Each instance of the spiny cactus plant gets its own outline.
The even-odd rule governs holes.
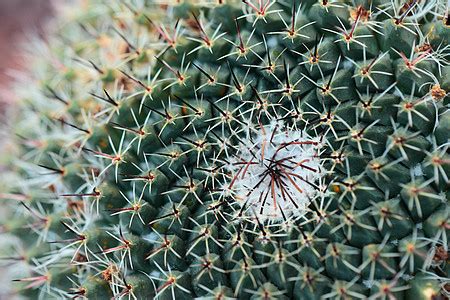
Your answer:
[[[2,223],[2,231],[19,236],[22,242],[5,255],[19,266],[23,274],[14,279],[17,292],[32,299],[77,298],[100,299],[323,299],[443,299],[449,295],[448,235],[449,231],[450,122],[449,103],[450,77],[448,4],[441,0],[304,0],[102,1],[86,1],[64,17],[56,31],[39,47],[34,48],[36,81],[19,87],[24,99],[14,131],[18,139],[15,157],[10,166],[13,180],[0,198],[15,212]]]

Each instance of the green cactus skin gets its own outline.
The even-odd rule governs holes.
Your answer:
[[[68,12],[46,42],[37,42],[33,69],[34,81],[18,87],[23,99],[19,117],[13,129],[17,136],[6,187],[0,198],[13,213],[1,225],[2,232],[18,236],[22,243],[4,255],[21,271],[14,284],[16,292],[30,299],[153,299],[443,299],[449,296],[448,240],[449,236],[450,118],[449,9],[445,1],[249,0],[111,1],[91,0]]]

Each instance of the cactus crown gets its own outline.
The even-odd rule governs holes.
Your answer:
[[[17,150],[10,168],[14,178],[1,198],[13,209],[12,217],[2,222],[2,231],[21,237],[20,245],[7,251],[21,271],[15,288],[29,298],[150,299],[230,298],[255,299],[384,298],[435,299],[448,295],[449,173],[449,20],[447,3],[439,0],[408,1],[362,0],[256,0],[106,1],[84,1],[81,8],[66,15],[69,21],[33,50],[46,58],[35,61],[36,81],[19,89],[24,95],[20,121],[13,127],[17,137]]]

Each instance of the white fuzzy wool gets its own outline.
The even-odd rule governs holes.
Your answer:
[[[243,139],[237,154],[230,159],[227,168],[231,173],[231,179],[228,186],[228,191],[240,206],[242,211],[247,215],[256,215],[259,219],[264,221],[271,220],[276,221],[304,215],[311,200],[318,195],[317,182],[325,173],[322,169],[319,155],[323,144],[318,138],[313,138],[303,131],[289,128],[278,123],[264,126],[258,133]]]

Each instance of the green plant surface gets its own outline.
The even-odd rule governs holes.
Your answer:
[[[7,172],[16,180],[6,185],[0,199],[13,213],[1,222],[1,231],[19,237],[22,243],[6,250],[3,256],[22,272],[13,282],[16,293],[30,299],[193,299],[444,299],[449,296],[448,236],[449,232],[450,121],[449,104],[449,28],[448,4],[441,0],[384,1],[349,0],[246,0],[112,1],[90,0],[68,10],[54,26],[48,40],[33,43],[33,79],[18,86],[22,101],[14,129],[16,147]]]

